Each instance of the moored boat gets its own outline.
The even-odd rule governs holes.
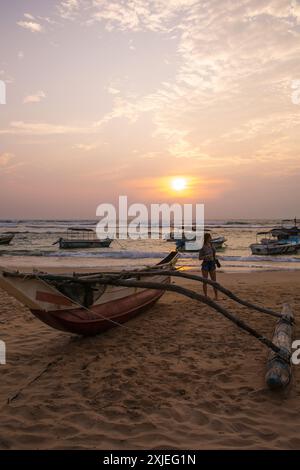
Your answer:
[[[275,228],[271,229],[269,233],[270,233],[272,237],[276,238],[280,241],[283,240],[297,242],[300,244],[300,227],[299,229],[296,217],[293,221],[287,220],[282,221],[282,222],[281,226],[273,227]]]
[[[212,238],[212,244],[216,250],[219,250],[224,248],[224,245],[227,240],[224,236],[218,236],[220,237]]]
[[[178,251],[181,252],[191,252],[189,253],[198,252],[201,248],[202,246],[194,240],[193,240],[180,239],[176,241],[176,246]],[[222,236],[218,236],[220,237],[212,238],[211,242],[214,247],[216,250],[220,250],[224,248],[224,243],[226,242],[226,238]]]
[[[258,242],[254,243],[250,245],[251,252],[255,255],[272,255],[295,254],[300,248],[300,239],[291,233],[289,235],[283,236],[279,229],[272,229],[266,232],[258,232],[256,236],[265,236]]]
[[[276,243],[254,243],[250,245],[250,247],[252,254],[257,255],[274,255],[293,254],[297,253],[298,249],[299,249],[299,245],[291,243],[278,243],[274,242]]]
[[[108,286],[97,284],[97,280],[110,272],[64,275],[59,275],[40,273],[24,273],[0,270],[0,286],[30,309],[39,320],[56,329],[85,336],[98,334],[112,327],[128,321],[137,314],[151,306],[163,295],[164,291],[144,288]],[[177,261],[178,253],[172,252],[156,266],[160,269],[171,269]],[[149,276],[149,280],[162,283],[170,283],[170,276],[154,275]],[[138,279],[138,275],[134,274],[131,279]],[[125,272],[130,279],[130,271]]]
[[[60,249],[74,249],[97,248],[108,248],[113,240],[109,238],[101,239],[97,238],[94,230],[85,228],[69,228],[67,231],[66,237],[62,237],[57,240],[54,244],[59,243]]]

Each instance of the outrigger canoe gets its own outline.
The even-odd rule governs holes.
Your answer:
[[[23,273],[15,271],[0,270],[0,287],[6,291],[30,309],[34,316],[46,324],[56,329],[85,336],[95,335],[127,321],[142,311],[152,306],[164,294],[164,290],[130,287],[121,287],[109,285],[105,286],[97,283],[97,276],[104,276],[106,272],[96,273],[66,275],[38,273]],[[178,256],[178,252],[171,252],[169,255],[151,269],[159,268],[169,270],[174,267]],[[170,276],[154,275],[148,279],[163,284],[170,283]],[[138,279],[138,275],[134,274],[131,279]]]

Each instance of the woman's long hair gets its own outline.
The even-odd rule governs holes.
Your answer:
[[[204,245],[211,241],[212,238],[210,233],[206,232],[204,235]]]

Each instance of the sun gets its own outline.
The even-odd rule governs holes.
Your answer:
[[[171,185],[173,190],[178,191],[183,191],[187,186],[187,182],[185,178],[176,178],[172,180]]]

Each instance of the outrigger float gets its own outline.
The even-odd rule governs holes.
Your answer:
[[[242,330],[253,336],[270,350],[267,366],[266,382],[270,389],[283,389],[290,383],[292,378],[291,355],[292,334],[294,319],[291,309],[285,304],[281,313],[243,300],[229,290],[217,283],[200,276],[177,270],[175,266],[179,254],[174,251],[159,263],[147,268],[115,272],[107,271],[96,273],[51,274],[42,272],[24,273],[0,269],[0,286],[10,294],[29,308],[38,319],[55,329],[86,336],[98,334],[113,327],[120,326],[142,311],[152,306],[167,291],[178,293],[207,305],[233,323]],[[273,340],[270,340],[218,303],[202,295],[197,291],[172,283],[171,279],[177,277],[208,284],[212,286],[235,302],[258,312],[272,316],[277,319]]]

